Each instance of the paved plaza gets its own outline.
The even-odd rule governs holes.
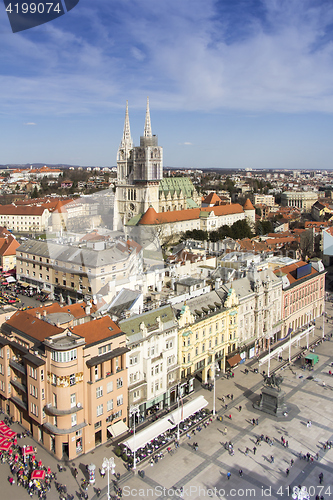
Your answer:
[[[121,475],[120,483],[123,498],[149,498],[154,499],[189,498],[193,499],[256,498],[286,499],[291,497],[292,486],[306,486],[311,498],[315,499],[318,494],[326,500],[333,498],[333,450],[323,450],[324,443],[333,440],[332,424],[333,416],[333,376],[328,374],[333,360],[333,339],[322,343],[314,350],[319,356],[319,362],[312,371],[303,371],[297,363],[290,368],[284,365],[289,351],[284,351],[282,364],[275,358],[271,363],[271,370],[278,369],[284,380],[282,385],[288,410],[288,416],[277,418],[253,409],[253,403],[258,401],[263,381],[263,376],[252,371],[259,363],[251,361],[236,368],[234,378],[220,378],[216,383],[216,408],[218,416],[223,416],[222,422],[216,419],[190,439],[183,437],[179,448],[171,455],[167,454],[155,465],[137,466],[145,471],[144,479],[127,471],[121,459],[115,457],[116,469]],[[66,471],[58,472],[58,481],[67,486],[68,492],[78,498],[81,481],[86,473],[86,465],[92,463],[96,465],[96,484],[88,488],[88,499],[97,500],[96,487],[101,488],[100,500],[107,500],[107,475],[102,479],[98,472],[104,458],[113,456],[112,445],[106,444],[66,465]],[[10,495],[17,499],[28,498],[27,492],[17,485],[10,486],[7,480],[10,472],[8,464],[1,464],[0,469],[3,499]],[[38,448],[37,458],[55,472],[58,462],[30,438],[22,439],[20,444],[32,444]],[[209,409],[213,407],[213,392],[201,389],[192,395],[192,399],[203,393],[209,404]],[[274,441],[272,447],[265,442],[255,445],[257,438],[262,434]],[[47,496],[47,500],[54,500],[60,498],[53,485]],[[230,441],[234,444],[234,455],[230,455],[224,444]],[[319,452],[319,458],[312,461],[299,458],[300,453],[314,457]],[[222,397],[233,393],[233,401],[226,399],[227,411],[222,402]],[[316,326],[316,337],[322,337],[321,320]],[[325,334],[333,331],[331,319],[325,326]],[[74,464],[80,471],[75,480],[71,471]],[[333,316],[333,307],[327,303],[327,313]],[[322,471],[324,477],[323,484],[319,484],[319,475]],[[281,436],[288,442],[288,447],[281,445]],[[252,418],[258,419],[258,425],[252,426]],[[198,451],[193,450],[194,439],[198,444]],[[13,424],[14,430],[20,431],[19,424]],[[247,367],[251,369],[247,376],[243,369]],[[294,346],[291,351],[292,356],[297,351]],[[114,494],[112,482],[109,493]],[[312,423],[311,427],[306,426],[309,419]],[[304,339],[300,345],[307,345]],[[241,468],[243,476],[238,475]],[[267,366],[261,368],[267,372]],[[271,464],[272,454],[275,460]],[[250,451],[244,454],[247,447]]]

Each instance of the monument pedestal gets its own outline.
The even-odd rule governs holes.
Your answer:
[[[284,401],[285,397],[285,391],[278,391],[277,389],[270,387],[266,386],[261,389],[261,396],[259,404],[254,404],[254,407],[260,410],[275,416],[280,417],[287,413],[287,407]]]

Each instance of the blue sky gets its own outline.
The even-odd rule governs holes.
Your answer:
[[[0,1],[0,89],[0,163],[40,162],[91,165],[114,165],[122,133],[126,98],[129,102],[131,130],[134,143],[138,144],[144,125],[146,97],[150,97],[152,127],[164,149],[164,165],[177,167],[294,168],[333,168],[333,2],[322,0],[80,0],[79,4],[69,13],[47,24],[16,34],[11,33],[4,6]]]

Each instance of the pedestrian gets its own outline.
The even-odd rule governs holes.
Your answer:
[[[288,448],[289,448],[289,442],[287,441],[285,441],[285,447]]]
[[[224,430],[224,434],[227,434],[227,427],[225,427]]]
[[[243,476],[243,472],[241,468],[239,471],[239,476],[242,477]]]
[[[273,463],[274,463],[274,458],[273,454],[270,458],[270,462]]]
[[[246,456],[248,456],[249,450],[250,449],[246,448],[245,453]]]
[[[231,474],[229,471],[227,474],[227,479],[229,480],[231,476]]]
[[[253,453],[255,456],[256,452],[256,448],[257,449],[254,445],[253,449]]]
[[[229,418],[231,421],[232,417],[231,414],[229,414]]]
[[[241,404],[238,409],[239,411],[240,413],[242,409],[242,408]]]
[[[284,443],[284,439],[282,435],[281,437],[281,443],[283,446]]]
[[[288,478],[289,475],[289,471],[290,473],[289,468],[287,468],[286,471],[286,475]]]
[[[231,394],[231,399],[233,402],[233,394]],[[233,376],[234,376],[234,375],[233,374]]]
[[[96,492],[98,499],[101,493],[101,489],[99,488],[97,488],[97,492]]]
[[[256,422],[256,425],[258,425],[258,417],[255,422]]]
[[[290,466],[292,467],[294,463],[294,459],[291,459]]]
[[[322,484],[323,480],[323,472],[321,472],[318,477],[319,477],[319,483]]]

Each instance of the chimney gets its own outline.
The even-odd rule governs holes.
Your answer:
[[[86,305],[85,310],[86,315],[90,315],[91,307],[90,303]]]
[[[39,311],[37,311],[36,314],[37,319],[41,319],[41,315]]]
[[[47,313],[45,309],[43,311],[43,316],[46,317]]]

